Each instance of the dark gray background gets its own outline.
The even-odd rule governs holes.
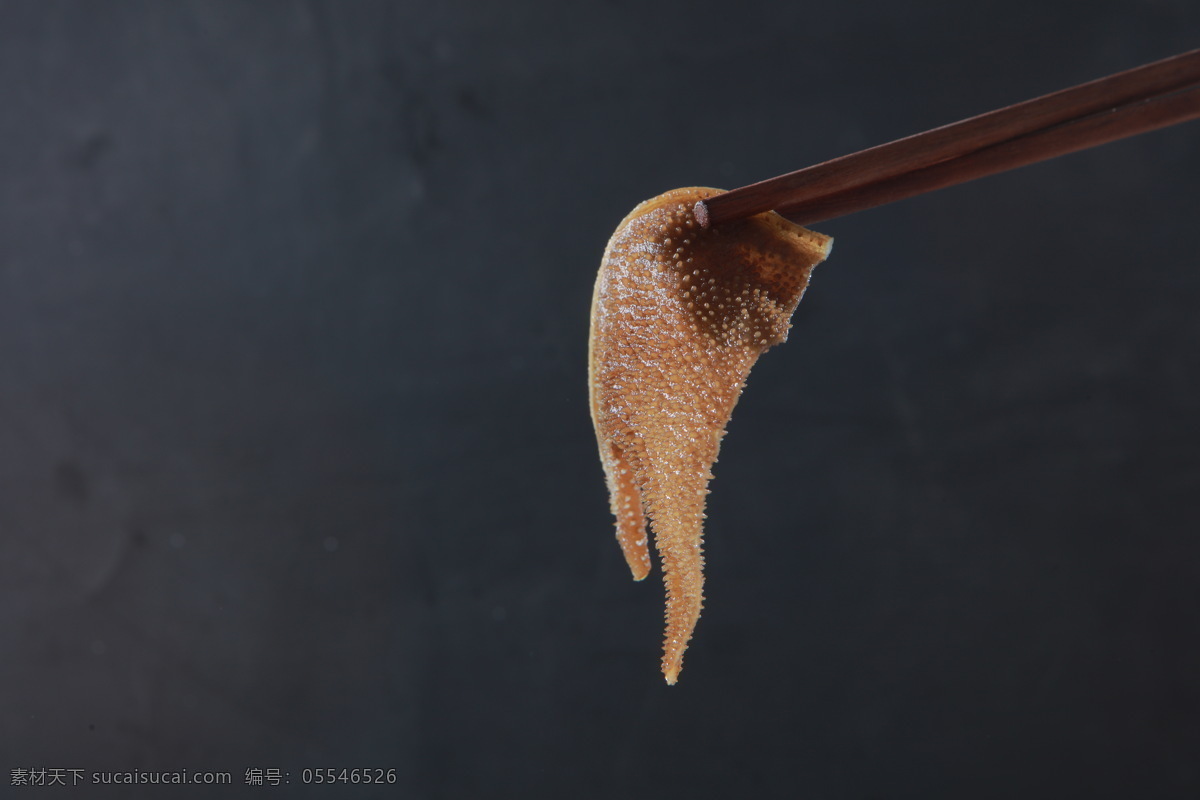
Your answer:
[[[666,688],[658,671],[663,606],[659,577],[632,584],[615,543],[585,398],[586,335],[592,279],[611,229],[638,201],[678,185],[736,186],[1199,45],[1200,7],[1192,2],[1000,3],[450,2],[5,2],[0,14],[0,796],[13,768],[158,769],[290,771],[291,790],[246,789],[250,797],[811,797],[1195,797],[1200,790],[1200,131],[1194,123],[818,226],[838,239],[797,314],[791,340],[757,366],[724,445],[708,516],[709,601],[678,687]],[[396,768],[396,786],[300,789],[301,769]],[[230,791],[171,789],[153,796],[230,796]]]

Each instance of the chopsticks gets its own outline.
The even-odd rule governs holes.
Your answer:
[[[704,228],[773,209],[800,225],[818,222],[1193,119],[1200,118],[1200,53],[1198,49],[947,125],[714,196],[695,205],[696,218]]]

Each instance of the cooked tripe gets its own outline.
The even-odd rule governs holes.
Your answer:
[[[832,239],[796,225],[772,212],[702,230],[693,213],[693,204],[721,190],[684,187],[644,202],[622,221],[606,247],[594,290],[589,351],[590,404],[619,541],[635,580],[644,579],[651,568],[645,527],[648,515],[663,568],[666,591],[666,630],[662,668],[668,684],[675,684],[703,603],[702,523],[708,486],[725,428],[751,368],[763,350],[786,339],[791,316],[805,290],[813,267],[828,255]]]

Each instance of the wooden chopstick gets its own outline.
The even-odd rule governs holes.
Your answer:
[[[1097,114],[1014,139],[912,172],[778,208],[778,213],[799,224],[807,225],[943,188],[1200,117],[1200,85],[1190,89]]]
[[[696,218],[706,227],[773,209],[801,224],[810,224],[1141,133],[1200,117],[1200,50],[1195,50],[803,169],[718,195],[696,204]]]

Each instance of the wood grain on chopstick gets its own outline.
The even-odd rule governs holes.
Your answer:
[[[1200,84],[1200,49],[1192,51],[849,155],[718,195],[696,206],[697,218],[708,226],[773,209],[804,224],[827,219],[1191,119],[1198,117],[1200,97],[1195,91],[1181,91]]]

